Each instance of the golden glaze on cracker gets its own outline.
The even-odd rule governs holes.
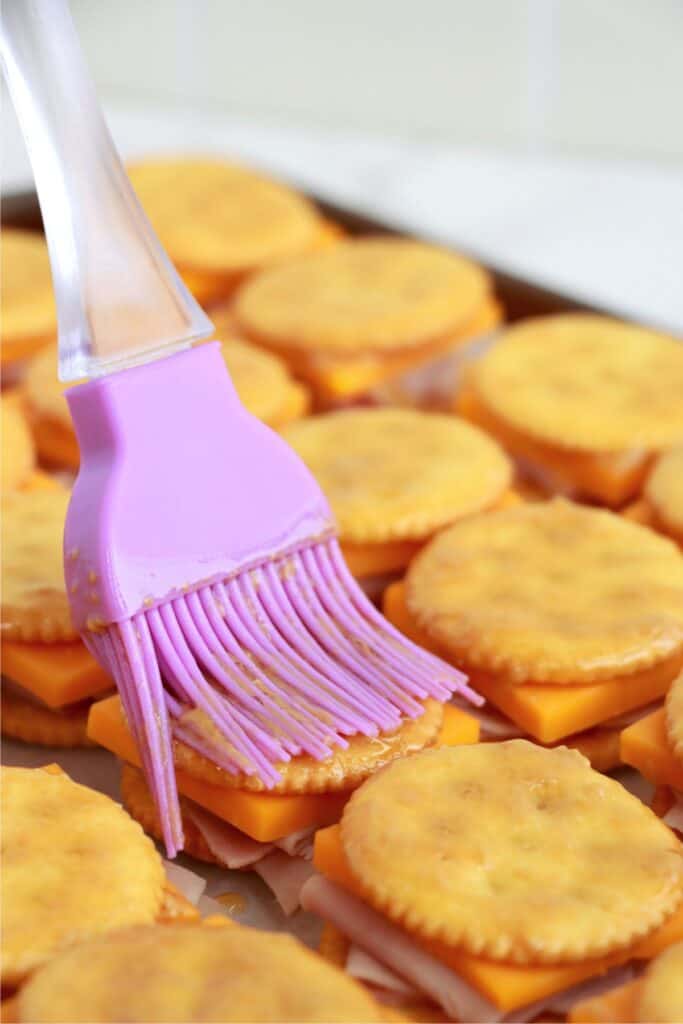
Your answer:
[[[429,751],[390,765],[353,794],[343,813],[340,833],[349,867],[372,905],[412,932],[488,958],[519,963],[558,963],[579,961],[624,949],[662,924],[676,909],[683,897],[683,848],[656,816],[617,782],[593,771],[581,755],[566,748],[545,749],[523,740]]]
[[[235,313],[239,324],[253,340],[283,351],[308,352],[319,350],[334,356],[371,351],[396,351],[426,345],[456,331],[474,316],[487,297],[491,286],[485,272],[469,260],[434,246],[402,239],[369,238],[343,242],[328,251],[304,257],[263,273],[246,284],[236,298]]]
[[[236,925],[217,928],[187,925],[131,929],[99,940],[60,956],[32,979],[20,993],[19,1007],[22,1020],[34,1022],[117,1022],[125,1021],[164,1022],[175,1021],[192,1022],[378,1022],[383,1020],[381,1009],[361,986],[288,935],[261,932]]]
[[[672,542],[615,514],[560,500],[490,512],[455,525],[437,536],[416,556],[405,579],[408,609],[419,625],[456,661],[496,674],[514,684],[529,682],[579,684],[623,676],[652,666],[677,653],[683,645],[683,556]]]
[[[425,704],[425,713],[418,718],[405,720],[396,732],[372,737],[357,735],[348,737],[348,747],[344,749],[335,748],[332,757],[318,762],[308,755],[302,755],[277,766],[282,778],[268,793],[319,793],[343,791],[355,788],[375,771],[397,758],[406,756],[433,744],[438,737],[443,721],[443,704],[429,699]],[[176,740],[174,744],[174,760],[177,767],[192,776],[220,786],[262,792],[265,788],[257,776],[250,775],[233,775],[221,769],[186,744]],[[224,740],[200,710],[193,710],[180,719],[185,723],[190,723],[219,747]]]
[[[406,409],[357,409],[307,418],[282,433],[313,473],[331,505],[343,540],[358,543],[423,539],[450,522],[478,512],[496,503],[511,482],[511,464],[499,446],[476,428],[455,417]]]
[[[473,370],[472,383],[478,399],[511,426],[539,440],[566,449],[593,452],[647,451],[660,449],[683,439],[683,347],[672,337],[607,318],[582,314],[566,314],[551,317],[529,319],[509,329]]]
[[[161,859],[142,829],[117,804],[102,794],[77,784],[62,773],[54,774],[38,770],[2,767],[2,886],[3,984],[15,985],[60,950],[102,933],[128,925],[154,921],[163,901],[164,873]]]

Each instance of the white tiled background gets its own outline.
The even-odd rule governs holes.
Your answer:
[[[245,156],[337,198],[464,245],[504,265],[638,317],[683,331],[683,2],[679,0],[343,0],[71,0],[74,14],[117,140],[127,154],[152,149],[218,149]],[[7,108],[4,112],[4,188],[12,190],[27,181],[27,165]]]

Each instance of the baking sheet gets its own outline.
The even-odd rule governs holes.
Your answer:
[[[290,917],[285,916],[269,889],[255,873],[248,871],[234,871],[207,864],[181,854],[174,862],[206,880],[205,896],[215,899],[224,893],[237,894],[244,903],[244,910],[230,915],[222,903],[211,907],[211,912],[232,916],[240,923],[271,931],[289,931],[310,947],[317,948],[322,925],[315,916],[300,910]],[[53,747],[40,747],[2,738],[1,759],[4,765],[35,768],[56,762],[75,781],[100,791],[120,803],[120,764],[113,755],[101,748],[68,749]],[[162,857],[165,851],[157,844]],[[199,906],[203,913],[209,908]]]

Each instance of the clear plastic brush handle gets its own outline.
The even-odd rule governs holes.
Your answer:
[[[142,210],[112,142],[91,81],[66,0],[3,0],[0,39],[3,70],[27,145],[38,192],[49,249],[58,313],[59,335],[59,377],[63,382],[98,376],[166,355],[212,332],[212,324],[190,294],[165,253]]]

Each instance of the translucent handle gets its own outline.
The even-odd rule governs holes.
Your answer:
[[[3,0],[0,42],[4,74],[25,136],[39,197],[48,242],[58,313],[59,335],[59,377],[64,381],[93,377],[168,354],[212,332],[212,326],[175,271],[144,214],[121,163],[99,107],[66,0]]]

